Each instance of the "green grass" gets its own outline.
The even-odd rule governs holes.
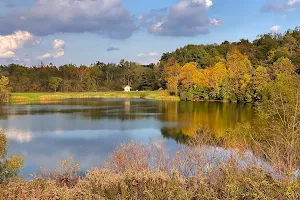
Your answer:
[[[166,91],[143,91],[139,92],[85,92],[63,93],[59,92],[55,93],[12,93],[11,100],[12,103],[21,102],[46,101],[57,100],[73,98],[141,98],[159,100],[179,100],[179,98],[178,97],[170,96],[168,92]]]

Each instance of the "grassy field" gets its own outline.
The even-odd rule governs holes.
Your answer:
[[[170,96],[167,91],[143,91],[139,92],[88,92],[66,93],[12,93],[11,100],[11,102],[23,102],[44,101],[59,100],[63,99],[78,98],[141,98],[159,100],[179,100],[179,98],[178,97]]]

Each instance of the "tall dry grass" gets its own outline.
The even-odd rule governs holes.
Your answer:
[[[148,199],[152,200],[161,199],[191,199],[195,200],[210,199],[300,199],[300,184],[299,180],[287,181],[283,178],[275,177],[262,166],[264,165],[259,165],[256,159],[251,160],[246,151],[236,151],[232,149],[227,149],[225,145],[217,147],[211,145],[220,142],[214,138],[208,138],[203,136],[209,133],[203,132],[189,142],[194,146],[181,146],[176,152],[170,153],[162,141],[152,141],[148,144],[143,144],[136,142],[131,142],[120,146],[109,157],[103,168],[97,168],[90,170],[85,177],[78,177],[79,166],[73,160],[66,160],[62,162],[61,168],[53,173],[48,173],[40,174],[30,181],[18,181],[0,185],[0,199],[80,199],[84,200],[103,199]]]

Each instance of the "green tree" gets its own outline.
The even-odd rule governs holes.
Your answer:
[[[286,57],[289,58],[290,56],[289,50],[288,47],[280,47],[274,50],[270,50],[269,54],[268,52],[268,56],[267,63],[273,64],[271,63],[273,63],[282,57]]]
[[[264,64],[267,59],[267,57],[272,49],[277,49],[282,41],[282,38],[279,36],[281,35],[273,34],[266,34],[259,36],[259,38],[252,42],[255,48],[255,55],[257,60],[259,60],[259,64]]]
[[[256,148],[255,150],[260,152],[271,163],[276,167],[278,171],[289,176],[293,176],[293,173],[300,168],[300,123],[300,92],[299,87],[300,81],[298,76],[287,76],[285,77],[280,77],[278,80],[270,82],[265,89],[268,98],[257,106],[257,112],[258,118],[254,125],[255,129],[252,136]]]
[[[292,56],[294,55],[297,44],[297,40],[289,33],[287,32],[284,38],[285,45],[283,45],[287,48],[288,48],[290,55]]]
[[[56,92],[58,87],[59,87],[62,82],[62,79],[59,77],[53,77],[49,80],[49,84],[50,88],[54,89],[55,93]]]

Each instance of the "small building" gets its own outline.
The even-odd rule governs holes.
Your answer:
[[[124,87],[124,91],[126,92],[130,92],[132,88],[128,85]]]

